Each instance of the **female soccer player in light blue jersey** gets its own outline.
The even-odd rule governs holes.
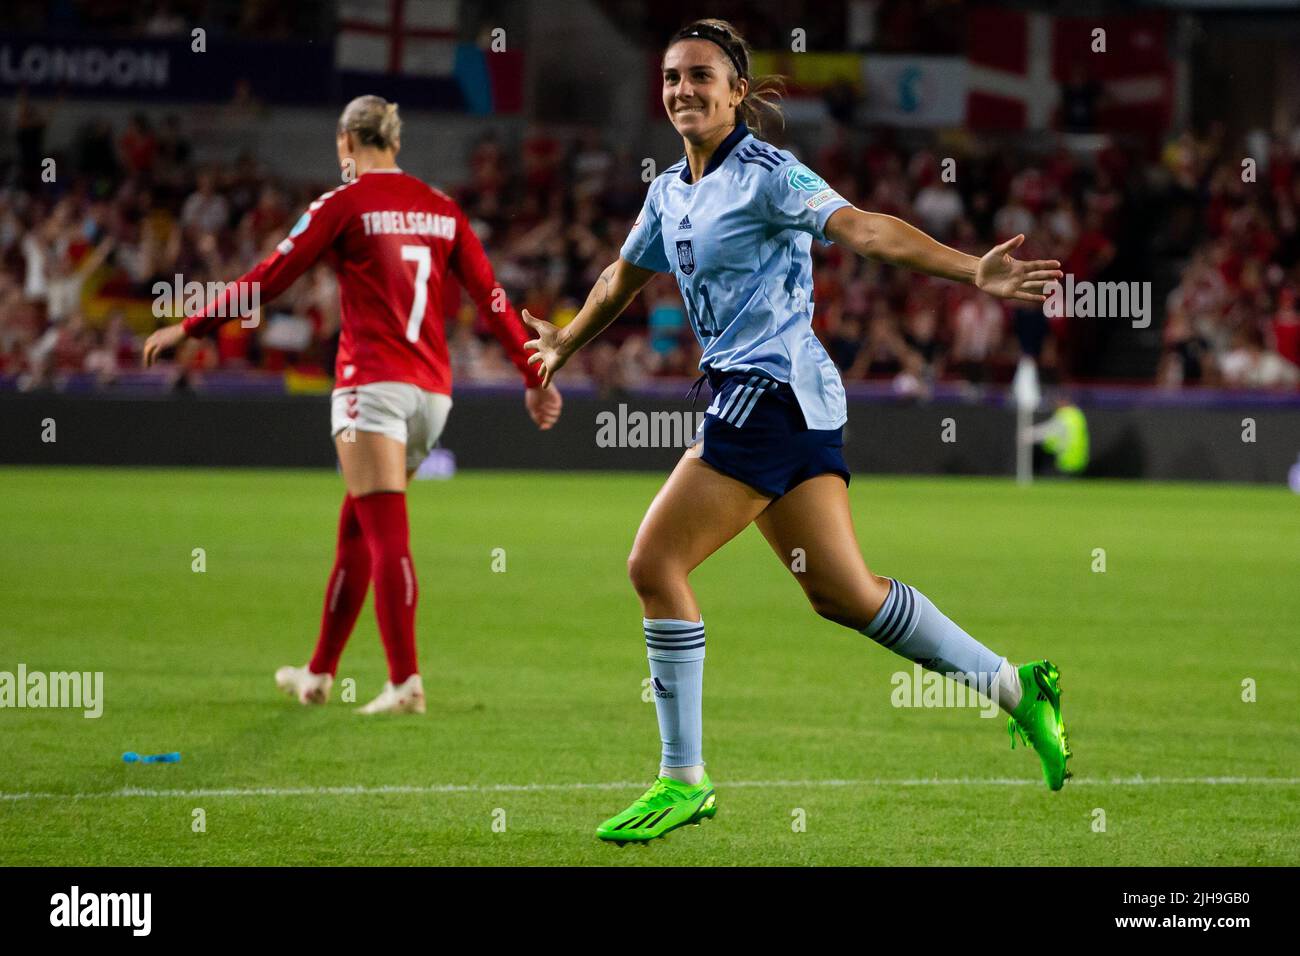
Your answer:
[[[597,828],[598,837],[620,843],[649,840],[716,814],[716,794],[703,766],[701,700],[706,629],[687,576],[753,521],[783,562],[798,547],[807,563],[796,577],[817,614],[862,633],[910,661],[965,681],[1009,711],[1013,745],[1016,731],[1039,752],[1047,786],[1057,791],[1068,776],[1057,669],[1045,660],[1014,667],[949,620],[916,588],[867,570],[855,537],[847,492],[849,473],[841,452],[847,406],[839,373],[811,329],[813,306],[811,243],[814,238],[838,243],[863,256],[975,286],[992,296],[1042,302],[1045,283],[1061,276],[1058,261],[1018,261],[1011,254],[1025,238],[1019,235],[978,258],[948,248],[897,218],[857,210],[790,153],[759,140],[750,128],[770,108],[771,78],[751,77],[747,42],[725,21],[701,20],[675,34],[662,60],[664,107],[684,142],[685,157],[655,179],[619,258],[602,273],[577,317],[562,329],[523,313],[536,338],[527,343],[547,385],[570,357],[614,320],[657,271],[674,273],[704,353],[700,365],[714,393],[701,430],[645,514],[629,559],[629,575],[643,605],[643,625],[663,747],[659,776],[641,799]]]

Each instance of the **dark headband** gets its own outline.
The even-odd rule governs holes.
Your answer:
[[[748,78],[747,68],[742,65],[739,58],[728,45],[726,34],[717,28],[707,25],[699,25],[680,30],[674,38],[673,42],[691,38],[704,39],[717,45],[727,56],[733,64],[739,77]]]

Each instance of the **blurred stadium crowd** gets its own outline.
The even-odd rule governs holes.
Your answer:
[[[785,142],[854,204],[900,217],[975,255],[1021,231],[1028,237],[1024,255],[1059,258],[1077,280],[1144,279],[1156,254],[1177,265],[1164,307],[1155,309],[1165,343],[1153,381],[1171,389],[1193,385],[1290,389],[1300,384],[1300,322],[1295,301],[1300,278],[1300,131],[1229,145],[1219,131],[1173,137],[1154,161],[1110,142],[1085,162],[1063,148],[1030,154],[1004,142],[899,138],[888,130],[864,131],[843,128],[820,150]],[[137,115],[121,130],[101,121],[88,125],[61,155],[57,186],[41,181],[48,108],[18,97],[11,120],[15,156],[0,181],[0,388],[93,388],[138,376],[140,342],[152,325],[156,282],[232,280],[272,249],[308,202],[333,184],[281,182],[267,175],[250,154],[223,168],[197,155],[179,117]],[[819,243],[815,253],[815,327],[848,381],[886,381],[899,394],[924,395],[937,380],[978,384],[1007,382],[1022,351],[1038,356],[1049,380],[1095,380],[1109,346],[1103,319],[1047,319],[1040,308],[1011,308],[971,289],[894,270]],[[573,316],[601,269],[615,259],[643,198],[642,162],[597,130],[564,131],[533,124],[513,143],[487,134],[473,147],[467,182],[437,184],[455,195],[472,218],[515,304],[561,324]],[[215,339],[189,343],[167,374],[177,377],[250,368],[288,375],[326,388],[338,332],[337,286],[323,264],[267,308],[255,329],[228,322]],[[698,354],[674,281],[662,275],[572,370],[606,389],[632,388],[655,376],[693,376]],[[517,376],[472,310],[453,288],[444,306],[458,380],[503,383]],[[1258,182],[1243,182],[1241,155],[1256,157]],[[947,183],[943,158],[956,156],[962,175]]]
[[[1180,280],[1167,299],[1159,382],[1168,388],[1204,384],[1243,388],[1293,389],[1300,385],[1300,316],[1296,302],[1300,281],[1300,130],[1299,126],[1280,136],[1252,135],[1243,148],[1229,149],[1218,129],[1205,138],[1182,136],[1168,143],[1161,159],[1172,179],[1169,188],[1173,202],[1194,225],[1195,238],[1180,272]]]

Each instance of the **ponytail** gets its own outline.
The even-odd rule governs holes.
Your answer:
[[[359,144],[380,149],[397,149],[400,144],[401,122],[398,112],[398,105],[373,95],[366,95],[355,98],[344,108],[339,120],[338,131],[351,133]]]

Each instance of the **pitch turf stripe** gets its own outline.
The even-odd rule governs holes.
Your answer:
[[[600,783],[527,784],[456,784],[368,786],[165,789],[127,788],[111,791],[68,793],[46,792],[0,792],[0,802],[16,802],[32,800],[70,801],[138,798],[287,797],[455,794],[459,793],[560,792],[576,790],[617,790],[643,788],[644,780]],[[1041,778],[894,778],[747,781],[724,781],[723,790],[745,788],[934,787],[1042,787]],[[1300,786],[1300,777],[1154,777],[1134,776],[1114,778],[1071,778],[1067,787],[1093,786],[1140,787],[1173,786]]]

